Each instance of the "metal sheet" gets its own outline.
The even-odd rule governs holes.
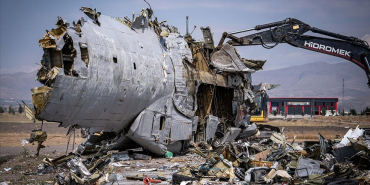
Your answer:
[[[317,174],[321,175],[325,171],[324,169],[320,169],[320,165],[319,161],[318,161],[311,159],[299,158],[298,163],[298,165],[296,171],[296,176],[301,177],[307,177],[308,175]]]
[[[191,122],[187,123],[185,122],[181,122],[183,123],[173,123],[171,129],[171,139],[176,140],[187,140],[191,138],[192,132],[192,124]]]
[[[217,127],[219,123],[219,118],[211,115],[209,115],[207,120],[206,133],[206,141],[210,140],[208,139],[213,139],[215,135],[215,133],[217,129]]]
[[[320,147],[320,151],[322,155],[326,153],[326,146],[325,139],[319,132],[318,136],[319,136]]]
[[[241,60],[236,51],[234,47],[228,44],[224,44],[220,51],[215,52],[212,56],[211,63],[218,69],[222,71],[239,72],[253,72],[256,70],[249,69]]]

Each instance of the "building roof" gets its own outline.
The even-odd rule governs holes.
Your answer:
[[[309,101],[316,100],[329,101],[333,101],[338,102],[338,98],[336,97],[269,97],[270,102],[271,100],[275,100],[292,101]]]

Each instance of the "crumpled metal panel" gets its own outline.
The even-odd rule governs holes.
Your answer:
[[[200,27],[201,31],[202,30],[204,41],[204,47],[210,49],[214,49],[214,43],[213,38],[210,27],[207,26],[206,28]]]
[[[246,138],[250,137],[254,135],[258,132],[258,127],[257,129],[256,123],[255,125],[254,123],[250,125],[245,128],[238,136],[239,139]]]
[[[83,175],[88,176],[92,175],[91,174],[87,169],[85,165],[82,163],[81,158],[76,158],[78,157],[71,159],[67,164],[74,173]]]
[[[250,118],[246,120],[243,119],[248,118],[248,112],[244,106],[240,105],[238,106],[237,107],[237,112],[236,117],[234,121],[234,126],[239,127],[241,125],[245,126],[245,127],[249,124]]]
[[[254,97],[255,99],[253,91],[250,89],[245,88],[243,89],[244,91],[244,100],[249,100],[250,103],[253,103],[254,101]]]
[[[355,155],[358,151],[355,150],[353,146],[343,146],[345,147],[336,148],[333,150],[333,154],[336,156],[335,161],[336,162],[342,162],[351,157]]]
[[[191,138],[192,132],[192,123],[186,122],[180,122],[178,123],[174,122],[173,124],[172,122],[171,133],[171,139],[174,140],[187,140]]]
[[[144,110],[138,115],[133,123],[130,128],[128,133],[125,135],[138,144],[152,152],[162,156],[166,152],[167,148],[167,143],[163,142],[163,141],[168,139],[168,137],[171,127],[172,121],[167,119],[167,117],[172,116],[166,114],[167,98],[168,99],[172,98],[169,96],[161,99],[157,101],[150,106]],[[166,116],[166,122],[162,131],[160,125],[160,116]]]
[[[257,182],[262,181],[264,180],[264,176],[268,173],[269,168],[265,167],[255,167],[247,170],[245,174],[245,179],[243,179],[247,182]]]
[[[174,109],[172,113],[172,125],[176,125],[175,126],[171,128],[171,142],[173,142],[181,140],[188,140],[192,134],[193,122],[194,120],[185,116],[180,112],[176,109]],[[180,135],[179,131],[184,133],[181,133],[181,137],[176,135],[178,134]],[[179,130],[182,129],[179,127],[182,127],[183,130]],[[185,125],[181,125],[182,124],[187,124]]]
[[[139,16],[135,18],[135,19],[132,24],[131,27],[135,29],[148,28],[149,24],[148,13],[146,10],[142,10]]]
[[[169,53],[169,55],[173,64],[175,73],[175,87],[176,91],[173,97],[174,104],[177,110],[186,116],[190,118],[194,116],[195,112],[194,101],[194,95],[189,94],[186,82],[187,80],[185,74],[183,62],[184,61],[192,62],[192,55],[190,50],[186,42],[182,36],[177,33],[172,33],[165,39],[165,43]]]
[[[187,140],[191,138],[192,132],[192,128],[193,120],[186,117],[175,109],[172,108],[174,103],[170,95],[157,101],[141,112],[136,118],[126,135],[128,137],[145,148],[154,153],[159,155],[163,155],[167,150],[167,145],[175,142],[181,140]],[[165,120],[164,129],[160,128],[160,117],[164,116]]]
[[[226,76],[228,77],[228,86],[231,87],[235,87],[242,86],[244,85],[243,78],[242,76],[238,75],[230,75]]]
[[[307,159],[301,157],[298,161],[298,165],[296,171],[296,176],[301,177],[307,177],[308,175],[317,174],[321,175],[325,171],[324,169],[320,169],[320,165],[319,161],[318,161],[311,159],[307,158]]]
[[[226,142],[230,142],[234,141],[234,139],[238,136],[241,131],[241,129],[239,128],[234,127],[230,127],[223,138],[222,138],[220,143],[222,144]]]
[[[197,129],[198,123],[198,116],[194,116],[192,122],[192,130],[194,133]]]
[[[318,134],[319,137],[320,147],[321,156],[322,155],[326,154],[326,146],[325,139],[319,132],[319,136]]]
[[[215,136],[215,132],[216,134],[217,127],[219,123],[219,118],[215,116],[209,115],[208,116],[207,120],[206,133],[206,141],[210,140],[208,139],[213,139]]]
[[[58,50],[62,50],[65,44],[65,42],[63,38],[64,34],[60,37],[55,39],[56,43],[56,49]]]
[[[211,60],[212,65],[216,67],[218,69],[222,71],[239,72],[247,72],[251,73],[255,71],[255,70],[250,69],[243,63],[238,55],[235,50],[237,50],[232,46],[228,44],[224,44],[222,48],[218,51],[213,54]]]

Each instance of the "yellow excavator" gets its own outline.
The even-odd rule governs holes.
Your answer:
[[[258,85],[256,85],[254,86],[255,98],[254,98],[256,105],[258,108],[251,116],[251,122],[267,122],[268,120],[268,110],[267,103],[269,99],[269,97],[266,92],[266,90],[270,90],[279,86],[281,84],[273,85],[275,84],[262,83]]]

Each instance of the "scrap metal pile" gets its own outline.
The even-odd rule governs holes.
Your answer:
[[[306,144],[302,147],[293,142],[288,143],[283,132],[268,132],[271,136],[267,139],[258,137],[259,133],[252,139],[250,138],[244,141],[232,142],[227,143],[221,146],[212,146],[205,143],[194,144],[195,148],[190,150],[207,159],[206,163],[195,166],[190,166],[182,168],[180,172],[173,174],[173,184],[191,184],[196,181],[202,184],[226,182],[232,183],[277,184],[368,184],[370,176],[370,129],[361,129],[357,127],[356,129],[350,129],[340,142],[326,139],[319,134],[319,142],[315,144]],[[266,131],[261,131],[261,135],[266,134]]]
[[[70,153],[68,155],[64,155],[60,157],[53,159],[46,158],[43,160],[43,164],[39,164],[38,171],[40,174],[51,173],[51,172],[56,173],[56,180],[57,184],[93,184],[99,181],[102,182],[106,181],[107,183],[110,175],[113,171],[113,168],[110,164],[112,160],[112,154],[100,154],[98,153],[90,155],[82,155]]]
[[[258,132],[247,138],[236,141],[232,140],[221,145],[217,141],[211,145],[205,142],[193,143],[189,151],[194,156],[204,157],[205,161],[189,164],[172,173],[172,184],[179,184],[293,184],[369,184],[370,174],[370,129],[363,129],[357,128],[349,130],[343,139],[334,141],[324,138],[319,134],[319,142],[305,142],[303,147],[299,145],[294,141],[288,142],[283,130],[267,125],[252,125],[258,127]],[[120,182],[115,174],[121,163],[113,161],[125,161],[133,159],[151,161],[151,156],[135,153],[131,155],[126,151],[118,152],[102,147],[93,152],[87,152],[78,149],[73,153],[53,159],[45,158],[38,168],[38,174],[55,173],[57,184],[99,184]],[[156,182],[167,181],[167,177],[158,172],[158,177],[150,177],[142,173],[132,176],[126,175],[125,179],[133,182],[138,180],[148,184]],[[173,166],[179,166],[176,162]],[[139,170],[140,173],[146,170]]]

